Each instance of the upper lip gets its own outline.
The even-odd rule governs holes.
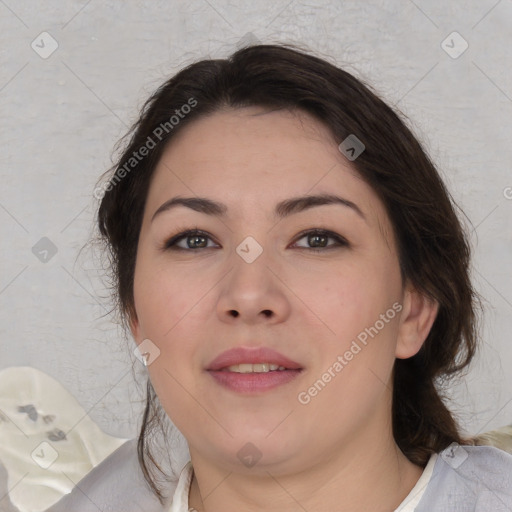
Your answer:
[[[273,349],[265,347],[254,347],[250,348],[238,347],[226,351],[222,353],[209,363],[206,370],[220,370],[227,367],[244,363],[251,364],[265,363],[274,364],[281,366],[287,369],[301,369],[301,365],[285,356]]]

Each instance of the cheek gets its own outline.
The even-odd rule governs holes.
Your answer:
[[[349,429],[358,425],[373,414],[377,407],[381,407],[391,385],[390,381],[395,357],[395,350],[400,310],[399,289],[392,279],[388,279],[380,270],[367,267],[363,270],[334,275],[330,284],[317,288],[318,298],[318,311],[324,322],[334,334],[317,338],[320,358],[307,380],[300,403],[309,402],[304,407],[312,417],[330,418],[321,428],[325,436],[335,436],[340,424]]]
[[[141,266],[135,272],[134,289],[135,304],[142,338],[151,340],[159,350],[159,355],[147,369],[154,389],[166,413],[179,429],[189,430],[187,417],[200,417],[201,410],[196,410],[197,403],[189,397],[198,397],[200,392],[196,388],[197,375],[190,371],[197,347],[193,340],[201,339],[200,333],[203,323],[199,317],[201,308],[194,307],[204,294],[200,283],[190,279],[182,272],[157,269],[157,265]]]
[[[362,259],[330,275],[329,279],[311,288],[311,295],[305,302],[315,304],[315,310],[329,329],[324,329],[329,335],[318,337],[318,344],[322,346],[319,368],[316,374],[311,376],[312,382],[322,378],[322,372],[330,372],[336,378],[324,374],[324,380],[329,380],[329,392],[325,393],[318,405],[325,400],[325,405],[337,397],[343,397],[347,404],[367,400],[371,401],[382,392],[384,383],[388,383],[394,360],[399,318],[401,281],[398,267],[394,260],[366,261]]]
[[[194,314],[195,307],[203,297],[206,283],[193,275],[176,269],[170,269],[156,263],[146,264],[145,259],[141,258],[136,268],[134,282],[134,293],[135,307],[142,335],[163,344],[172,336],[182,322],[187,323]]]
[[[167,268],[157,262],[141,257],[135,272],[134,285],[134,296],[139,328],[139,338],[148,339],[158,347],[160,355],[149,368],[152,379],[166,383],[166,393],[171,391],[168,386],[173,387],[172,379],[169,374],[179,376],[179,380],[190,380],[183,361],[192,361],[196,356],[198,342],[194,341],[204,339],[204,308],[213,308],[212,297],[206,293],[211,285],[199,275],[192,275],[174,268]]]
[[[355,336],[360,332],[374,324],[400,297],[400,281],[396,271],[390,266],[374,264],[370,265],[361,262],[324,275],[315,277],[310,275],[302,282],[298,295],[304,298],[304,303],[313,305],[313,309],[330,329],[333,335],[342,339]]]

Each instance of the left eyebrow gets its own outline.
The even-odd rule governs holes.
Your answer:
[[[281,201],[275,207],[274,216],[281,219],[317,206],[336,204],[342,205],[351,209],[359,215],[362,219],[366,221],[366,217],[360,208],[353,202],[341,197],[330,194],[320,194],[295,197]],[[224,204],[204,197],[174,197],[161,205],[153,215],[151,221],[158,215],[166,211],[168,211],[180,205],[205,214],[220,217],[225,217],[228,211],[228,207]]]

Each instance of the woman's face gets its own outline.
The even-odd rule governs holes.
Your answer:
[[[148,369],[153,386],[168,416],[186,437],[192,455],[240,472],[254,464],[277,472],[295,471],[331,457],[339,448],[365,445],[371,436],[382,436],[384,425],[388,430],[391,407],[391,373],[395,357],[412,356],[401,343],[404,291],[392,228],[384,207],[371,187],[358,176],[323,125],[306,115],[280,111],[268,113],[258,107],[222,111],[189,124],[166,149],[156,169],[147,198],[137,253],[134,287],[136,318],[131,319],[134,337],[150,354]],[[176,198],[204,198],[223,205],[223,215],[206,206],[200,211],[180,204],[157,212],[167,201]],[[284,363],[275,353],[256,353],[261,346],[288,358],[287,369],[264,372],[265,366],[224,367],[236,363]],[[301,196],[337,195],[344,201],[325,204],[294,201]],[[205,232],[177,240],[173,247],[166,245],[171,238],[187,229]],[[212,364],[223,352],[242,347],[246,352]],[[306,234],[308,230],[327,230],[330,234]]]

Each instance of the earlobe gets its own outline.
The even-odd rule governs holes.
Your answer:
[[[397,340],[396,351],[396,358],[405,359],[413,356],[420,350],[432,327],[437,316],[439,305],[436,301],[420,293],[413,286],[408,286],[405,292],[404,303]]]

